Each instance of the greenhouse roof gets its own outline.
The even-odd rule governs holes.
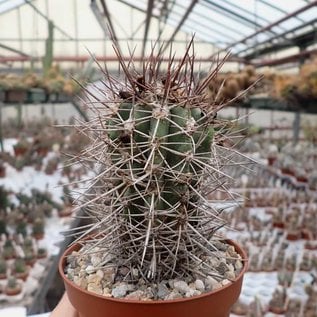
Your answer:
[[[12,63],[31,59],[35,60],[43,57],[48,30],[47,23],[50,19],[54,25],[54,55],[57,60],[82,62],[88,56],[87,49],[103,60],[111,60],[115,57],[110,51],[111,46],[110,35],[117,40],[125,55],[135,49],[136,58],[141,58],[150,51],[154,42],[162,43],[164,51],[170,42],[175,47],[188,42],[192,35],[195,34],[196,46],[196,53],[208,62],[220,51],[231,51],[233,57],[240,61],[251,62],[260,66],[269,65],[291,61],[302,56],[308,56],[316,51],[317,31],[317,1],[307,0],[274,1],[268,0],[103,0],[0,0],[0,63]]]

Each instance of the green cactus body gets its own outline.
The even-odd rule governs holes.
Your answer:
[[[147,102],[141,103],[123,102],[118,106],[118,111],[107,119],[107,125],[109,129],[108,135],[111,140],[109,148],[111,164],[117,167],[120,177],[115,180],[114,185],[122,183],[126,184],[118,191],[122,197],[125,205],[124,210],[126,221],[130,222],[130,226],[140,224],[147,228],[148,232],[165,232],[160,230],[165,226],[172,228],[177,232],[186,225],[185,219],[188,218],[188,213],[197,214],[195,205],[199,199],[199,195],[191,190],[192,185],[199,189],[202,170],[202,165],[193,163],[209,156],[213,139],[213,128],[201,123],[207,120],[202,120],[203,112],[198,108],[192,109],[188,107],[171,103]],[[145,245],[149,250],[153,238],[152,234],[147,234]],[[144,256],[149,262],[153,251],[144,249]],[[167,231],[157,238],[163,241],[172,233]]]
[[[193,57],[187,56],[182,64],[174,71],[170,70],[161,81],[158,74],[153,76],[152,72],[156,67],[155,60],[150,60],[148,65],[144,66],[143,78],[133,70],[129,73],[128,66],[124,67],[129,84],[121,84],[122,91],[110,91],[108,103],[117,106],[110,111],[108,106],[104,112],[91,108],[96,111],[96,116],[82,128],[90,130],[94,141],[85,152],[89,163],[94,157],[100,169],[93,180],[95,185],[93,195],[87,194],[87,200],[82,202],[81,207],[87,207],[89,217],[95,216],[96,222],[88,233],[95,231],[102,233],[95,243],[102,244],[114,256],[116,263],[143,271],[142,275],[151,281],[178,276],[188,276],[191,271],[189,267],[196,271],[197,259],[207,254],[212,255],[215,249],[210,242],[216,230],[224,225],[217,212],[208,204],[207,193],[223,185],[225,175],[220,169],[226,159],[215,157],[217,148],[217,135],[224,131],[222,121],[214,119],[218,106],[210,105],[208,97],[202,92],[204,88],[193,82],[193,75],[187,83],[186,71],[192,67]],[[107,85],[108,91],[119,86],[118,82],[114,80],[113,85]],[[127,96],[127,99],[111,96]]]

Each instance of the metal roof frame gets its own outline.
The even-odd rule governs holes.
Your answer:
[[[317,5],[317,1],[315,0],[295,11],[291,13],[289,13],[282,18],[266,26],[243,38],[233,43],[232,43],[223,50],[228,50],[235,46],[235,45],[240,44],[246,43],[247,40],[252,38],[259,34],[267,31],[287,20]]]
[[[233,19],[238,22],[252,29],[253,29],[256,27],[261,27],[263,26],[259,24],[254,21],[250,20],[249,18],[245,17],[240,14],[236,13],[235,12],[220,5],[210,0],[202,0],[206,3],[215,8],[211,9],[214,10],[223,15]]]
[[[185,13],[177,26],[174,31],[172,35],[165,44],[162,49],[162,53],[168,48],[170,44],[173,40],[178,32],[179,32],[182,26],[193,9],[196,4],[197,4],[198,0],[192,0]]]
[[[300,46],[303,50],[308,46],[317,42],[317,18],[304,14],[310,18],[304,19],[300,14],[312,8],[317,6],[317,0],[302,0],[293,6],[296,10],[289,12],[286,4],[277,3],[272,0],[254,0],[261,4],[261,8],[267,7],[267,13],[275,10],[280,18],[270,23],[271,18],[258,15],[254,5],[254,13],[251,8],[246,8],[231,0],[189,0],[184,3],[180,0],[115,0],[143,13],[144,20],[140,19],[141,23],[137,27],[137,31],[144,27],[141,56],[136,56],[137,59],[143,59],[148,41],[152,18],[159,20],[158,39],[160,41],[166,24],[175,28],[172,34],[163,44],[163,53],[181,30],[190,35],[197,32],[196,39],[200,34],[202,41],[219,47],[220,52],[232,50],[234,55],[251,60],[275,51],[293,46]],[[126,36],[133,40],[138,32],[131,30],[131,35],[126,33],[119,37],[114,24],[115,19],[106,0],[91,0],[91,3],[95,3],[98,11],[95,15],[105,34],[118,43]],[[33,2],[35,0],[24,0],[24,2],[0,12],[0,15],[28,4],[38,14],[44,19],[49,20],[48,16],[41,12]],[[73,37],[54,23],[55,28],[67,39],[71,41],[78,41],[78,36]],[[26,57],[28,54],[6,45],[1,44],[2,48]],[[225,24],[229,19],[233,20],[232,24]],[[210,55],[208,59],[212,59],[215,55]],[[218,21],[217,17],[224,18]],[[236,40],[240,34],[241,39]],[[10,2],[5,0],[0,3]],[[116,21],[119,26],[120,22]]]
[[[148,0],[148,2],[146,14],[145,24],[143,41],[142,46],[142,57],[144,57],[145,53],[146,43],[147,45],[148,34],[150,23],[152,17],[152,13],[154,6],[154,0]]]
[[[308,46],[312,44],[317,41],[316,35],[316,31],[313,27],[313,29],[309,31],[295,36],[282,42],[273,44],[269,46],[263,47],[261,49],[261,45],[269,44],[271,41],[280,38],[277,36],[272,38],[255,46],[258,49],[253,50],[253,52],[243,55],[246,59],[252,59],[262,55],[277,51],[283,49],[295,46],[302,47]],[[310,25],[317,25],[317,17],[315,19],[304,24],[296,27],[290,31],[284,32],[285,35],[301,29],[306,27]],[[241,51],[236,54],[241,54]],[[252,47],[248,49],[252,49]]]
[[[105,1],[104,0],[100,0],[101,4],[102,7],[104,12],[104,16],[105,16],[108,22],[108,25],[110,29],[111,34],[111,38],[116,42],[118,43],[118,38],[115,31],[112,21],[112,19],[107,6]]]
[[[232,7],[236,8],[241,11],[247,13],[249,15],[250,15],[255,18],[255,13],[250,12],[252,11],[247,10],[240,6],[236,5],[236,4],[231,2],[227,0],[221,0],[222,2],[227,4],[231,6]],[[257,14],[256,19],[259,19],[266,23],[270,23],[271,22],[267,19],[266,19],[259,15],[258,16]],[[254,25],[257,26],[257,24],[254,20]],[[263,27],[263,25],[260,26]],[[283,29],[282,27],[281,29]]]
[[[209,30],[207,31],[214,31],[221,35],[221,36],[225,37],[229,39],[235,39],[227,34],[226,34],[219,30],[213,27],[218,25],[214,24],[213,25],[211,28],[209,25],[205,24],[200,21],[197,21],[190,18],[192,17],[188,17],[187,20],[192,22],[196,24],[194,25],[200,25],[205,28]],[[191,15],[196,15],[201,19],[212,21],[215,21],[203,15],[202,16],[197,13],[193,10],[191,13]],[[177,2],[176,6],[184,9],[186,7],[182,5],[181,5],[178,3]],[[236,34],[239,34],[239,32],[235,30],[232,30],[236,32]],[[181,15],[177,12],[174,12],[174,14]],[[222,26],[226,26],[224,25],[222,24]],[[218,24],[221,25],[221,24],[222,23]],[[230,27],[229,28],[230,30]]]

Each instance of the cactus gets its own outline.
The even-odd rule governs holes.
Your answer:
[[[18,283],[16,278],[14,276],[10,276],[7,283],[7,287],[10,289],[14,289],[18,287]]]
[[[26,272],[27,268],[26,264],[24,259],[20,258],[18,258],[15,260],[14,267],[14,272],[17,273],[22,273]]]
[[[5,276],[7,272],[7,266],[6,262],[4,258],[0,258],[0,277],[3,276]]]
[[[93,246],[98,246],[110,253],[114,258],[113,263],[131,268],[130,275],[125,279],[133,278],[132,268],[138,269],[145,278],[151,281],[178,276],[189,277],[206,255],[219,256],[214,252],[218,249],[214,241],[220,238],[214,234],[226,224],[218,211],[206,200],[209,193],[219,188],[224,190],[228,178],[223,169],[226,165],[233,164],[234,151],[224,146],[230,126],[228,122],[216,118],[216,114],[225,105],[210,101],[204,90],[216,75],[220,65],[204,80],[196,83],[193,70],[194,56],[190,54],[191,42],[182,61],[174,69],[172,57],[165,75],[161,75],[158,69],[160,56],[151,55],[148,62],[144,64],[143,73],[138,73],[132,63],[125,65],[119,51],[115,48],[120,63],[126,77],[126,83],[121,83],[105,72],[107,80],[105,93],[106,100],[94,98],[103,105],[103,109],[87,104],[95,115],[90,121],[76,128],[84,134],[90,136],[91,143],[77,158],[82,162],[95,163],[99,169],[92,181],[90,189],[79,201],[79,207],[84,209],[89,217],[96,221],[89,227],[80,228]],[[214,268],[210,268],[211,274],[220,275]]]

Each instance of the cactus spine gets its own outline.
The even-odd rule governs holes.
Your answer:
[[[132,268],[129,276],[133,281],[133,268],[138,269],[147,280],[154,281],[177,276],[188,276],[203,262],[204,256],[213,254],[216,249],[213,243],[214,232],[225,224],[219,214],[207,201],[207,193],[223,186],[226,176],[220,169],[233,158],[218,157],[219,147],[217,141],[226,123],[216,119],[216,113],[223,105],[211,104],[204,92],[211,79],[216,75],[217,70],[199,84],[195,84],[193,71],[194,57],[189,53],[190,45],[182,61],[173,70],[171,58],[166,74],[161,76],[157,70],[159,57],[150,57],[149,62],[145,64],[143,73],[137,73],[132,65],[126,67],[118,50],[116,51],[128,84],[121,84],[105,72],[107,80],[105,93],[107,100],[98,100],[104,108],[90,107],[96,114],[88,123],[82,123],[81,129],[91,136],[91,145],[79,159],[97,163],[99,169],[92,181],[91,189],[80,206],[85,207],[87,214],[96,220],[89,229],[85,228],[85,234],[97,232],[93,238],[94,245],[98,245],[111,254],[118,265]]]

